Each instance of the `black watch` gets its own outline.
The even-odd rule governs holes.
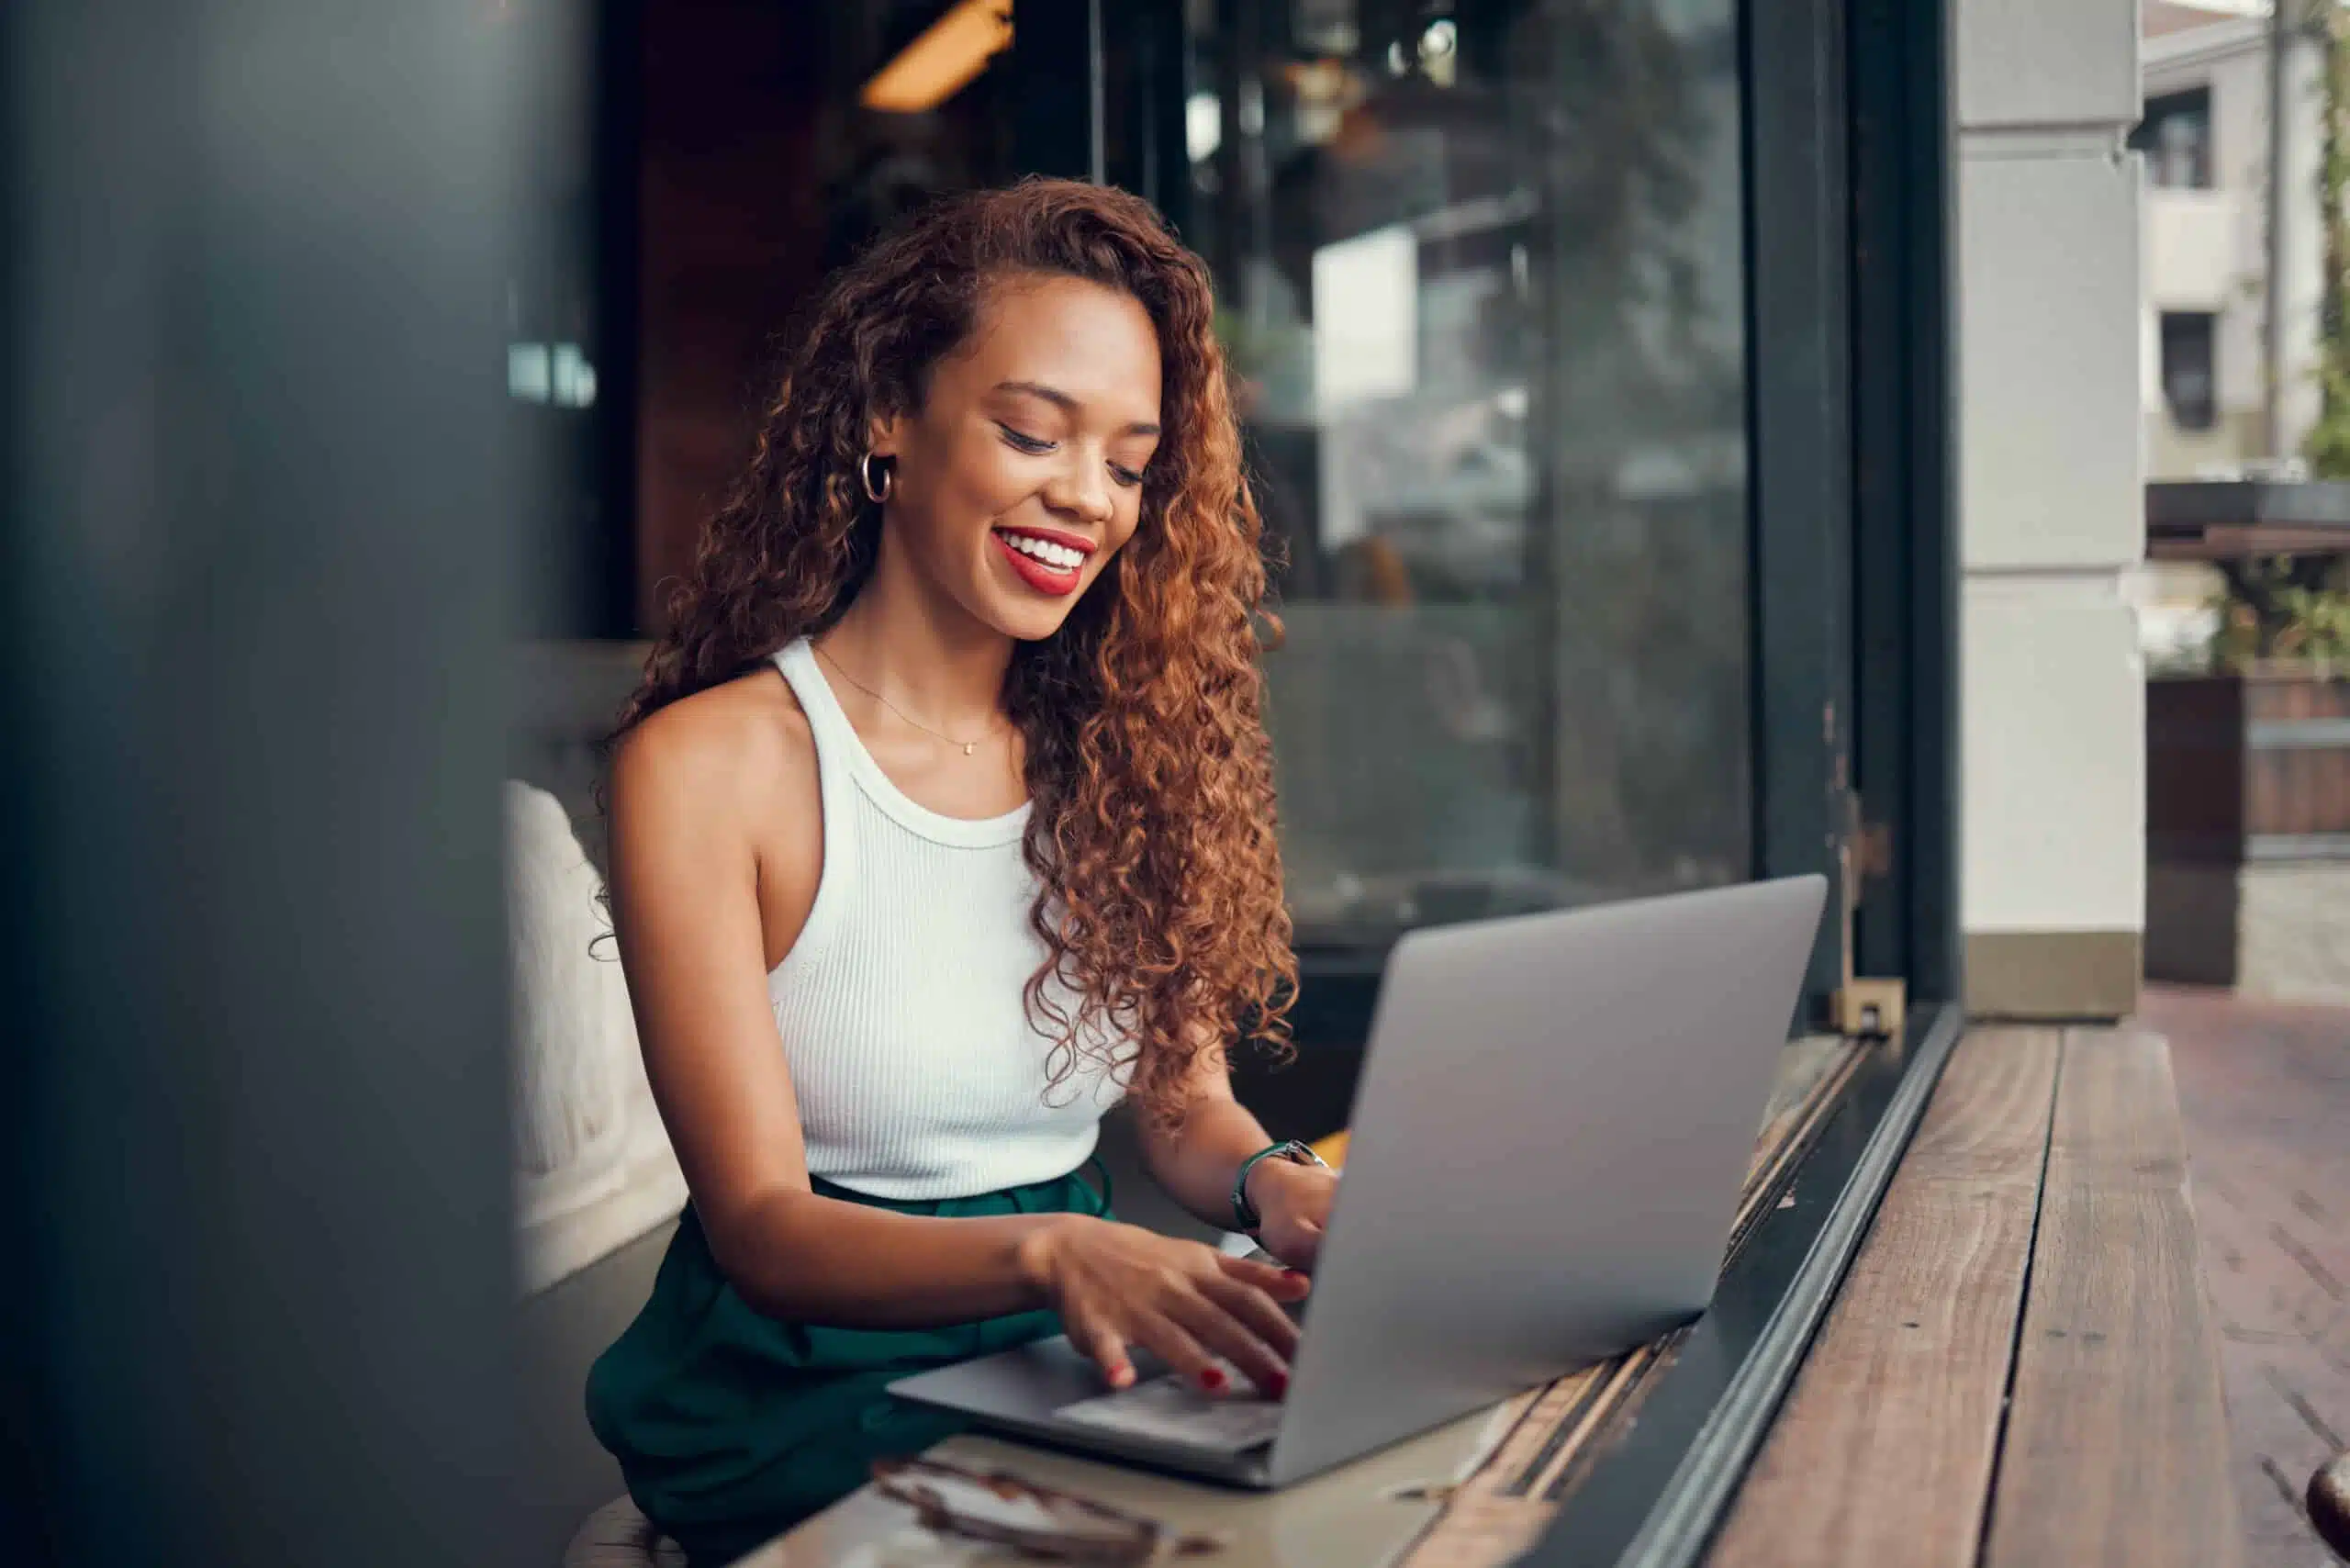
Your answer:
[[[1246,1185],[1248,1176],[1258,1162],[1270,1158],[1281,1158],[1295,1163],[1319,1165],[1328,1170],[1327,1163],[1306,1144],[1293,1139],[1272,1145],[1244,1160],[1239,1169],[1232,1190],[1231,1198],[1237,1230],[1253,1235],[1263,1223],[1262,1217],[1248,1199]]]

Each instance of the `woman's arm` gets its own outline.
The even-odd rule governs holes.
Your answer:
[[[1235,1223],[1230,1193],[1241,1162],[1275,1141],[1232,1093],[1226,1055],[1219,1044],[1204,1046],[1195,1056],[1189,1091],[1189,1113],[1181,1129],[1170,1135],[1144,1124],[1140,1137],[1147,1170],[1185,1210],[1210,1225],[1228,1230]],[[1248,1197],[1264,1222],[1257,1235],[1266,1249],[1295,1268],[1311,1268],[1337,1186],[1336,1174],[1320,1168],[1276,1159],[1259,1161],[1248,1175]]]
[[[1020,1263],[1020,1242],[1056,1216],[934,1220],[816,1197],[809,1182],[800,1114],[768,1000],[761,889],[803,921],[821,873],[822,814],[811,741],[756,690],[723,687],[653,715],[617,748],[610,787],[614,922],[650,1082],[719,1266],[745,1299],[763,1312],[801,1322],[881,1327],[937,1327],[1037,1307],[1044,1293]],[[770,829],[764,864],[753,826],[761,822],[793,825],[779,846]]]
[[[1213,1249],[1080,1215],[929,1218],[817,1197],[809,1179],[799,1111],[767,993],[768,918],[789,910],[787,950],[811,904],[822,867],[822,810],[811,740],[747,682],[689,698],[645,721],[617,750],[610,789],[614,919],[650,1082],[718,1265],[744,1300],[766,1314],[800,1323],[881,1328],[936,1327],[1050,1305],[1114,1383],[1130,1377],[1124,1347],[1139,1341],[1212,1386],[1210,1354],[1226,1357],[1262,1385],[1277,1386],[1295,1335],[1276,1303],[1303,1294],[1279,1269],[1218,1257]],[[789,834],[757,834],[756,823],[790,824]]]

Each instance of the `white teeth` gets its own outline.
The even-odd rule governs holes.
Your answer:
[[[1061,571],[1074,570],[1082,564],[1083,555],[1076,550],[1030,536],[1008,533],[1002,536],[1015,548]]]

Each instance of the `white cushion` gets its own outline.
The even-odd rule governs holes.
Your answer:
[[[594,1262],[674,1216],[685,1200],[685,1188],[645,1081],[621,964],[600,902],[602,884],[557,800],[543,790],[512,779],[504,786],[507,904],[512,975],[515,1159],[524,1294],[533,1293]]]

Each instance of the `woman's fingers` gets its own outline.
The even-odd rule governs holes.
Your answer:
[[[1098,1318],[1080,1316],[1080,1321],[1065,1324],[1071,1342],[1095,1363],[1113,1388],[1123,1388],[1134,1382],[1135,1372],[1126,1352],[1126,1338],[1108,1322]]]
[[[1222,1272],[1228,1278],[1260,1290],[1276,1302],[1294,1302],[1304,1299],[1310,1288],[1310,1282],[1296,1271],[1220,1253],[1214,1255]]]
[[[1166,1361],[1171,1368],[1193,1387],[1214,1394],[1228,1392],[1229,1381],[1216,1365],[1205,1346],[1183,1325],[1163,1311],[1147,1311],[1136,1314],[1129,1326],[1135,1338]]]
[[[1304,1298],[1310,1282],[1295,1271],[1226,1256],[1205,1247],[1149,1238],[1141,1251],[1135,1245],[1145,1238],[1121,1236],[1119,1247],[1095,1260],[1098,1271],[1070,1269],[1056,1292],[1070,1341],[1099,1366],[1113,1387],[1129,1386],[1135,1376],[1127,1348],[1136,1344],[1155,1352],[1191,1384],[1213,1394],[1228,1391],[1231,1380],[1220,1359],[1271,1397],[1285,1392],[1289,1359],[1295,1351],[1299,1331],[1281,1305]],[[1154,1267],[1128,1272],[1154,1251],[1163,1260]],[[1091,1271],[1095,1274],[1090,1286],[1078,1282]]]
[[[1214,1296],[1201,1295],[1175,1305],[1176,1319],[1210,1350],[1236,1367],[1256,1388],[1269,1397],[1277,1397],[1287,1388],[1287,1359],[1265,1341],[1243,1318]],[[1267,1300],[1263,1305],[1278,1317],[1280,1312]]]
[[[1299,1328],[1277,1303],[1262,1292],[1230,1278],[1217,1277],[1203,1282],[1202,1291],[1208,1301],[1235,1319],[1284,1363],[1295,1358]]]
[[[1310,1268],[1318,1259],[1318,1251],[1324,1232],[1322,1226],[1309,1223],[1300,1225],[1292,1241],[1292,1261],[1302,1268]]]

